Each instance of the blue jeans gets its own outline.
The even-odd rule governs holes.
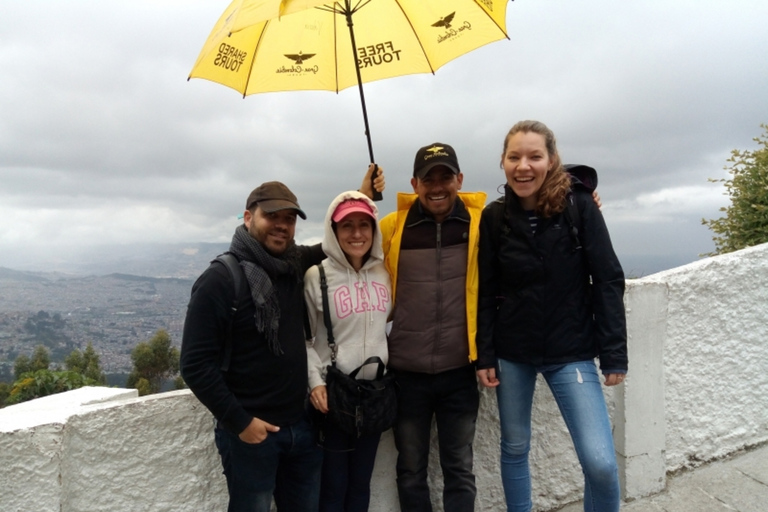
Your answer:
[[[370,483],[374,467],[375,460],[381,433],[365,435],[358,438],[345,432],[326,420],[323,426],[323,443],[324,448],[320,495],[320,512],[367,512],[370,500]]]
[[[270,432],[265,440],[258,444],[249,444],[240,440],[238,435],[221,428],[215,428],[215,440],[220,454],[229,492],[228,512],[269,512],[273,496],[278,510],[287,512],[298,511],[314,512],[318,511],[322,450],[316,445],[316,433],[307,420],[303,419],[295,424],[281,427],[279,432]]]
[[[444,481],[443,503],[445,512],[473,512],[476,493],[475,477],[472,471],[473,461],[473,443],[479,403],[479,394],[474,368],[469,366],[436,374],[404,372],[395,372],[398,389],[398,417],[394,427],[394,437],[398,451],[397,468],[397,485],[401,510],[408,512],[432,512],[432,507],[427,479],[432,419],[434,415],[437,425],[440,460]]]
[[[553,394],[569,431],[585,477],[584,510],[588,512],[618,512],[620,503],[620,490],[617,466],[610,422],[597,369],[593,361],[587,361],[539,367],[499,359],[497,395],[501,428],[501,471],[508,511],[527,512],[531,511],[531,485],[528,461],[531,435],[531,411],[537,373],[542,373]]]

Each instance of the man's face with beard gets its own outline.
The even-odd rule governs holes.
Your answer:
[[[291,244],[294,238],[297,215],[296,209],[284,209],[269,213],[265,212],[257,205],[253,212],[246,210],[244,214],[244,223],[249,234],[260,243],[272,256],[281,256]]]

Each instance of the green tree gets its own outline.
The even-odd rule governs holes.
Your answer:
[[[64,363],[67,370],[79,373],[92,380],[97,382],[102,385],[106,385],[106,375],[101,369],[99,356],[95,351],[90,341],[83,352],[77,349],[73,351],[65,358]]]
[[[179,371],[179,350],[171,346],[171,338],[167,331],[160,328],[149,341],[139,343],[130,354],[133,364],[133,369],[127,380],[127,387],[138,389],[140,395],[158,393],[167,379],[175,378]]]
[[[98,383],[86,377],[79,373],[70,371],[52,371],[45,369],[40,369],[35,371],[22,374],[20,378],[14,383],[5,402],[6,405],[16,404],[37,398],[75,389],[85,386],[94,385],[98,385]]]
[[[8,383],[0,382],[0,409],[6,405],[6,401],[10,393],[11,387]]]
[[[725,212],[725,216],[718,219],[702,219],[702,223],[710,228],[716,234],[713,238],[717,249],[707,256],[731,252],[763,243],[768,242],[768,124],[762,124],[763,134],[753,139],[760,147],[752,151],[733,150],[729,159],[730,165],[724,168],[732,175],[730,179],[710,179],[711,182],[721,182],[725,184],[726,192],[731,201],[730,206],[721,208],[720,212]]]
[[[132,387],[138,390],[140,396],[144,396],[153,393],[152,389],[151,389],[149,381],[145,378],[138,378],[134,385],[129,384],[128,387]],[[130,376],[129,381],[130,383]]]
[[[47,370],[50,365],[50,356],[47,348],[42,345],[38,345],[34,351],[31,359],[27,356],[23,354],[17,357],[14,364],[14,376],[16,380],[19,380],[23,374],[30,372],[34,372],[38,370]]]
[[[184,389],[186,388],[186,384],[182,377],[179,374],[174,380],[174,390],[179,390]]]

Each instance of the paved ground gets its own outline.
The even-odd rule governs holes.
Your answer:
[[[727,459],[713,462],[692,471],[682,472],[667,479],[667,489],[660,494],[623,504],[621,508],[621,512],[768,512],[768,443],[746,452]],[[583,508],[580,502],[562,508],[557,512],[582,512]]]

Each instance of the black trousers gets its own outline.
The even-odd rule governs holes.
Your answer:
[[[474,367],[468,366],[436,374],[404,372],[395,372],[399,390],[398,398],[399,402],[398,418],[394,428],[394,438],[398,450],[397,471],[397,484],[401,511],[406,512],[432,512],[432,507],[427,479],[432,419],[436,420],[440,460],[444,481],[443,503],[445,512],[473,512],[476,493],[475,478],[473,471],[473,443],[479,404],[479,394]]]

